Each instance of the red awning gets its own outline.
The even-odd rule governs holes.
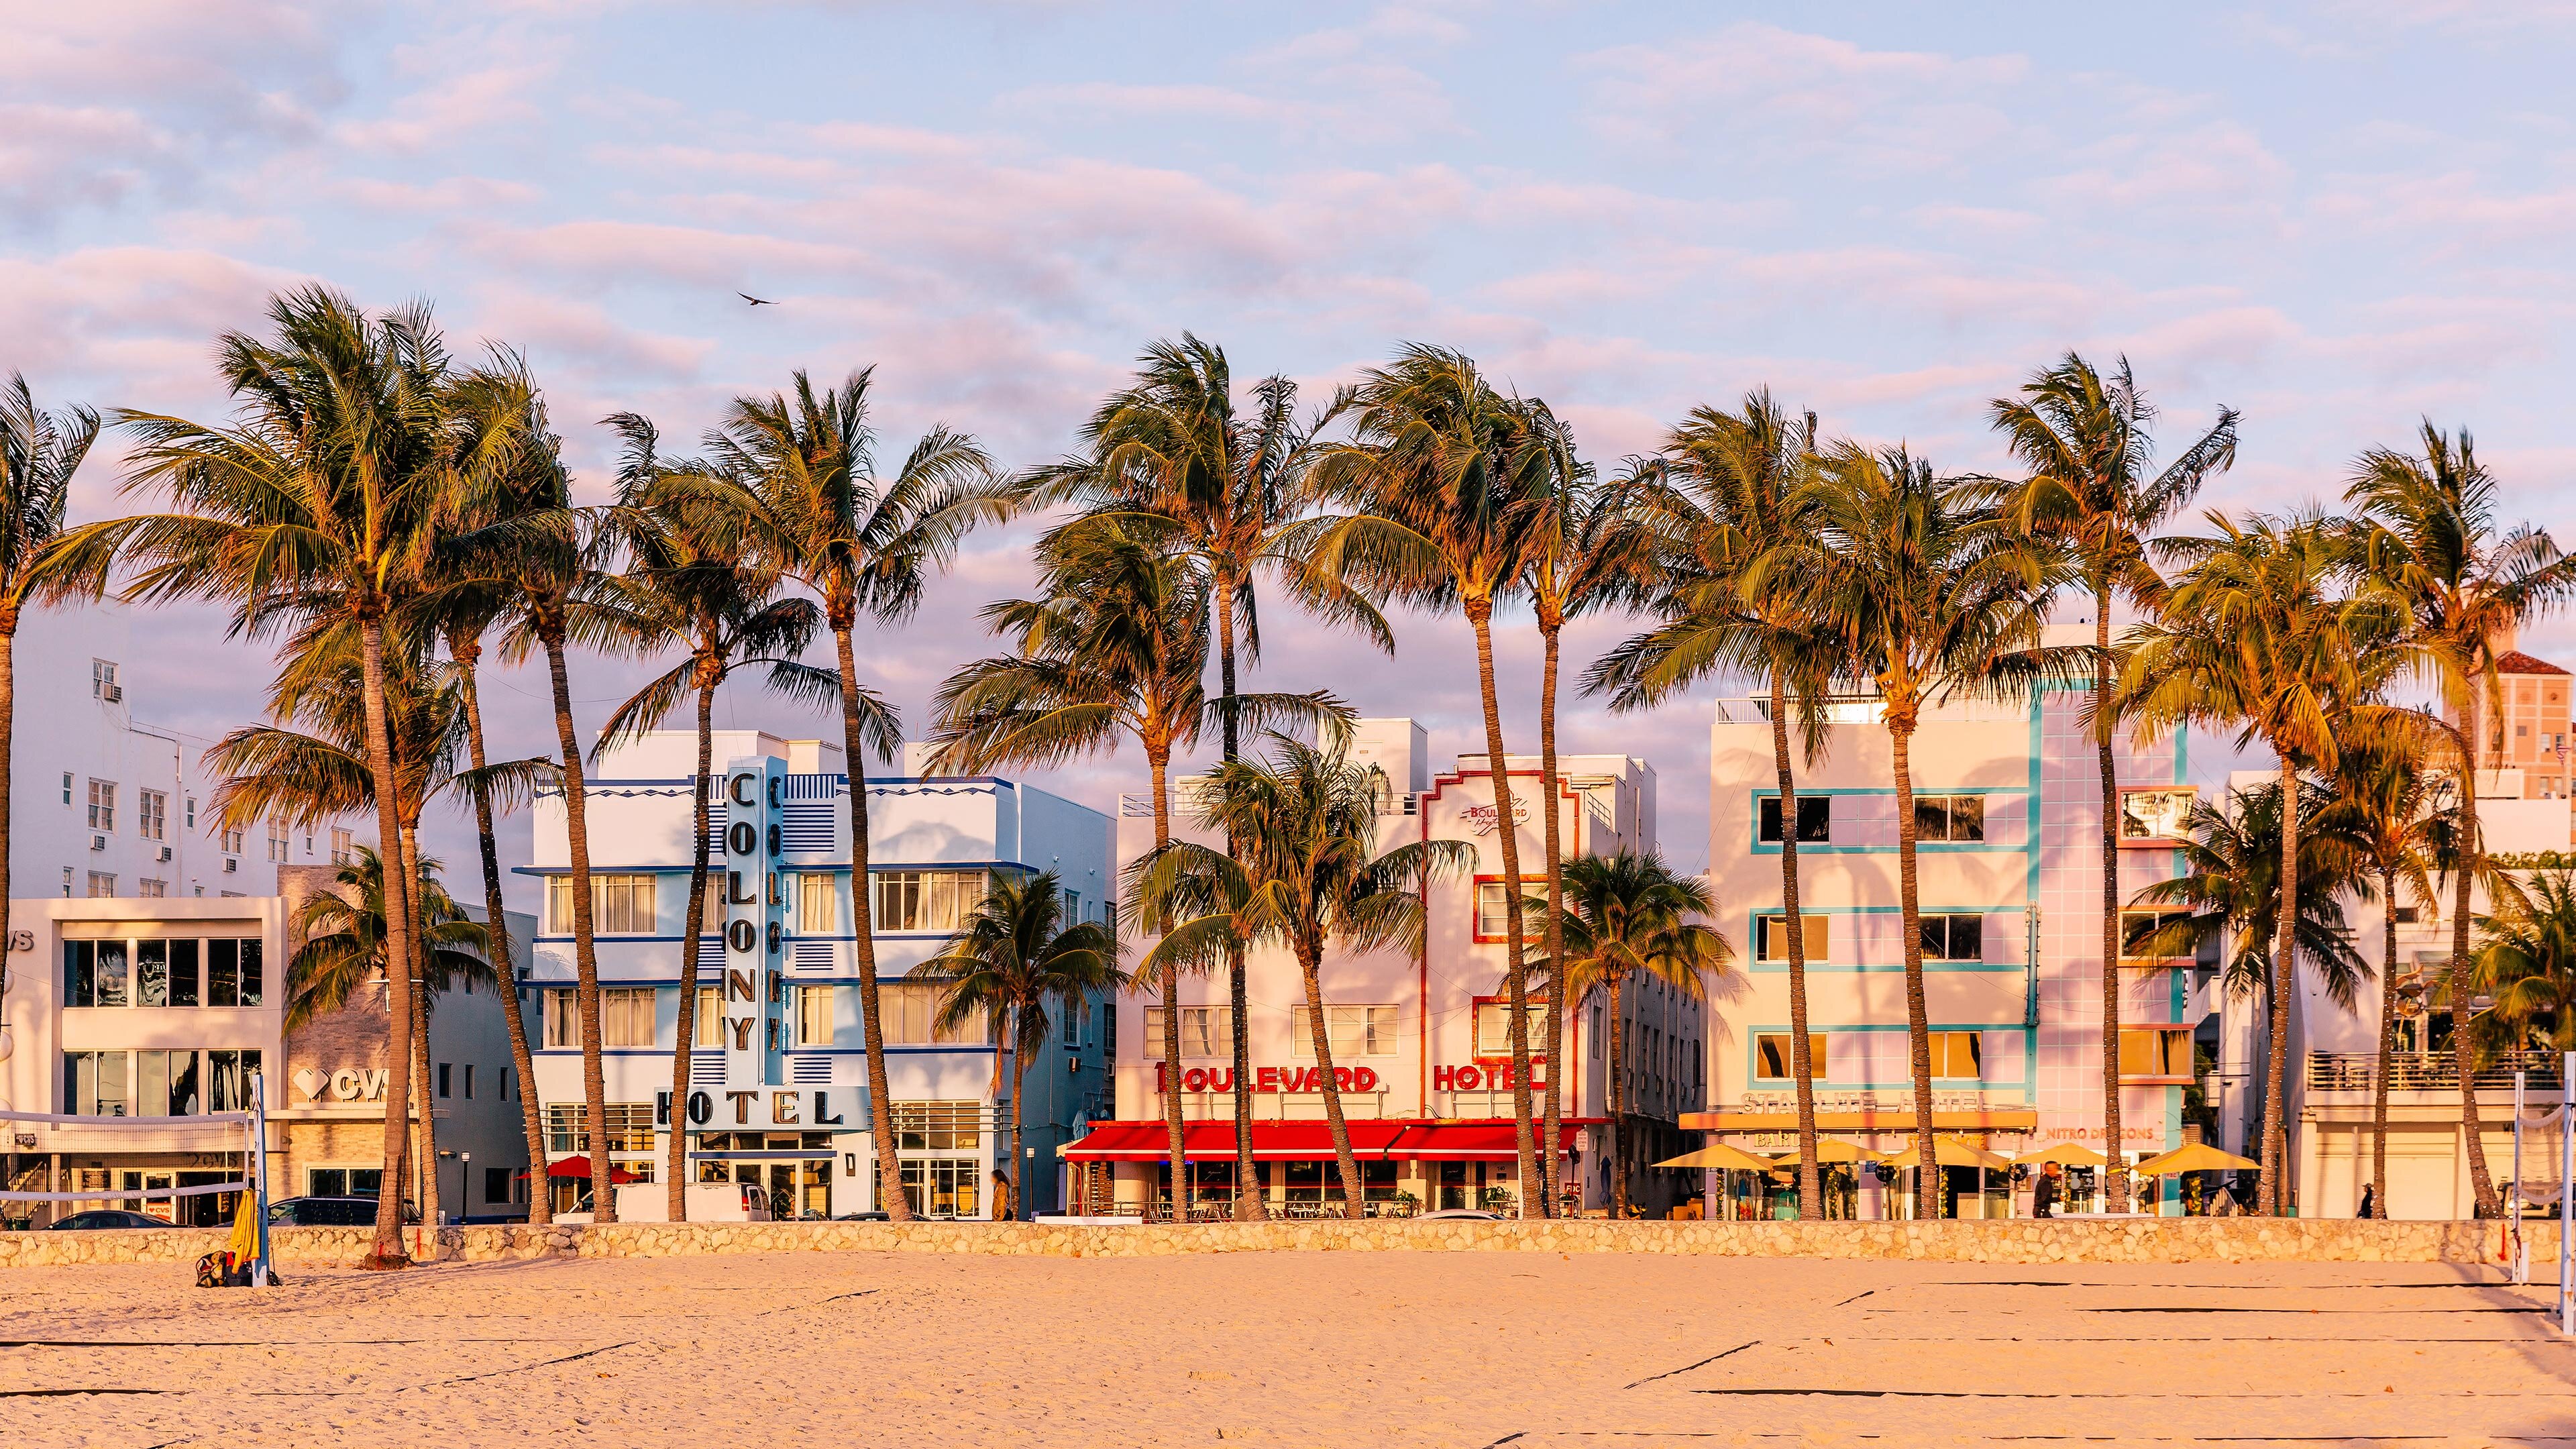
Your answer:
[[[584,1154],[558,1159],[548,1165],[549,1178],[588,1180],[591,1176],[591,1159]],[[611,1185],[622,1185],[642,1180],[624,1168],[611,1164]],[[524,1179],[528,1174],[523,1172],[518,1175]]]
[[[1510,1160],[1517,1156],[1515,1123],[1510,1120],[1441,1122],[1371,1119],[1347,1123],[1354,1156],[1371,1159]],[[1166,1122],[1105,1122],[1063,1150],[1063,1157],[1076,1161],[1167,1161],[1169,1156],[1169,1130]],[[1255,1122],[1252,1126],[1254,1158],[1263,1161],[1332,1159],[1334,1153],[1328,1122],[1317,1120]],[[1235,1156],[1234,1124],[1222,1121],[1196,1121],[1185,1124],[1185,1156],[1192,1161],[1229,1161]],[[1598,1119],[1567,1119],[1561,1135],[1560,1151],[1571,1149],[1576,1131]]]

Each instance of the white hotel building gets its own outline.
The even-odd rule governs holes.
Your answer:
[[[851,896],[847,771],[838,745],[747,731],[717,731],[711,849],[713,907],[704,928],[689,1098],[682,1106],[696,1180],[753,1183],[797,1217],[881,1211],[869,1114]],[[1108,1110],[1103,1063],[1111,1022],[1105,1001],[1068,1014],[1027,1076],[1025,1141],[1007,1141],[1014,1064],[979,1029],[943,1036],[930,1028],[934,987],[901,979],[942,945],[997,872],[1056,871],[1081,920],[1106,921],[1113,906],[1109,822],[1100,813],[1027,785],[992,777],[923,777],[909,761],[907,775],[867,779],[874,945],[898,1153],[914,1209],[929,1217],[982,1218],[993,1214],[992,1174],[1004,1170],[1027,1202],[1057,1202],[1057,1149]],[[607,752],[587,784],[611,1154],[620,1168],[651,1179],[667,1159],[672,1062],[692,851],[694,733],[665,730]],[[547,794],[536,806],[532,871],[549,887],[530,980],[542,1007],[534,1066],[548,1119],[550,1156],[586,1153],[567,836],[561,794]],[[567,1206],[584,1184],[556,1178],[556,1199]]]
[[[1473,878],[1445,877],[1426,888],[1427,938],[1421,953],[1328,954],[1321,977],[1336,1066],[1350,1074],[1341,1098],[1370,1201],[1411,1198],[1423,1208],[1470,1207],[1519,1195],[1505,984],[1502,860],[1487,757],[1462,754],[1453,770],[1433,776],[1424,729],[1403,718],[1358,721],[1354,756],[1382,769],[1396,792],[1383,819],[1382,849],[1429,838],[1467,842],[1477,851]],[[1301,975],[1287,950],[1266,946],[1247,960],[1253,1137],[1261,1191],[1274,1210],[1336,1197],[1339,1189],[1313,1056]],[[1171,1200],[1159,995],[1148,988],[1122,998],[1116,1035],[1116,1117],[1068,1149],[1092,1211],[1134,1211]],[[1635,1199],[1653,1216],[1698,1184],[1643,1166],[1679,1147],[1678,1118],[1699,1105],[1706,1018],[1702,1004],[1649,984],[1626,992],[1630,1062],[1628,1153]],[[1230,986],[1221,972],[1180,980],[1183,1102],[1193,1202],[1229,1202],[1236,1189]],[[1655,847],[1655,772],[1642,758],[1613,754],[1563,755],[1557,813],[1568,856]],[[1601,1000],[1568,1012],[1564,1114],[1568,1124],[1559,1190],[1596,1209],[1609,1198],[1602,1148],[1608,1031]],[[1544,836],[1538,759],[1508,756],[1525,890],[1543,894]],[[1121,873],[1154,847],[1149,797],[1128,795],[1117,823]],[[1189,809],[1189,784],[1174,783],[1174,833],[1222,848]],[[1530,1031],[1539,1084],[1556,1068],[1534,1016]]]

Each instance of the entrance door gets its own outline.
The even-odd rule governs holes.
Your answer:
[[[129,1191],[166,1191],[177,1185],[174,1172],[164,1170],[129,1171],[121,1172],[122,1186]],[[141,1212],[168,1222],[184,1221],[177,1215],[185,1211],[185,1200],[162,1197],[119,1202],[117,1206]]]

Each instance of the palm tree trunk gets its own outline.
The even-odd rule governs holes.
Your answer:
[[[1320,963],[1322,951],[1321,941],[1299,941],[1297,953],[1304,983],[1312,1048],[1315,1052],[1328,1125],[1349,1220],[1358,1221],[1365,1216],[1364,1186],[1351,1145],[1334,1068],[1325,1008],[1320,992]]]
[[[1917,837],[1910,763],[1910,742],[1914,724],[1910,701],[1901,715],[1891,707],[1889,720],[1898,817],[1902,946],[1908,1018],[1910,1072],[1914,1097],[1918,1161],[1915,1181],[1916,1219],[1928,1222],[1938,1216],[1937,1163],[1932,1097],[1927,1004],[1921,948]]]
[[[1012,1101],[1011,1141],[1014,1154],[1011,1209],[1009,1221],[1020,1221],[1029,1198],[1027,1181],[1028,1163],[1032,1160],[1021,1146],[1024,1140],[1024,1115],[1025,1082],[1032,1061],[1036,1054],[1036,1042],[1022,1041],[1015,1066]]]
[[[2394,975],[2398,949],[2396,912],[2397,874],[2393,869],[2382,869],[2384,931],[2380,983],[2382,1000],[2377,1038],[2378,1062],[2374,1077],[2372,1132],[2372,1217],[2386,1219],[2389,1188],[2386,1157],[2390,1084],[2389,1080],[2395,1021]]]
[[[2286,1181],[2285,1078],[2288,1067],[2288,1017],[2297,984],[2297,923],[2299,919],[2298,849],[2300,832],[2297,771],[2284,753],[2280,772],[2282,853],[2275,924],[2268,1040],[2265,1127],[2262,1157],[2264,1196],[2268,1216],[2285,1216],[2289,1198]]]
[[[1608,982],[1610,1048],[1608,1071],[1608,1120],[1605,1126],[1605,1167],[1610,1178],[1612,1219],[1625,1222],[1630,1214],[1625,1145],[1627,1083],[1626,1034],[1624,1016],[1624,972],[1612,972]]]
[[[1556,717],[1562,617],[1543,606],[1540,621],[1544,647],[1540,706],[1541,790],[1544,807],[1544,847],[1547,857],[1547,911],[1545,947],[1551,965],[1544,1000],[1542,1038],[1545,1044],[1546,1072],[1543,1125],[1538,1146],[1545,1215],[1556,1215],[1557,1151],[1562,1129],[1563,1018],[1562,845],[1560,834],[1560,793],[1556,745]]]
[[[1799,1199],[1801,1220],[1819,1220],[1824,1216],[1818,1149],[1808,1003],[1796,823],[1798,808],[1787,718],[1787,691],[1783,677],[1775,667],[1771,680],[1771,718],[1781,816],[1783,931],[1788,958],[1792,1063],[1799,1143]],[[1758,957],[1761,943],[1752,943]]]
[[[667,1221],[686,1221],[688,1107],[693,1063],[697,985],[701,963],[705,899],[709,881],[710,780],[712,773],[712,709],[714,682],[702,675],[699,681],[696,718],[696,769],[693,788],[693,863],[686,909],[674,1056],[669,1129]]]
[[[1267,1209],[1258,1190],[1253,1141],[1253,1081],[1248,1042],[1248,974],[1245,954],[1238,944],[1228,950],[1227,968],[1230,1010],[1230,1043],[1235,1155],[1233,1215],[1238,1222],[1265,1218]],[[1222,759],[1231,765],[1239,756],[1239,724],[1233,707],[1238,692],[1233,597],[1237,581],[1231,566],[1221,565],[1215,571],[1214,609],[1218,633],[1220,674]],[[1228,855],[1236,854],[1236,842],[1229,837]]]
[[[2102,1075],[2104,1096],[2106,1209],[2113,1212],[2127,1211],[2127,1174],[2121,1114],[2120,1033],[2122,983],[2120,975],[2118,789],[2112,731],[2109,606],[2111,602],[2107,581],[2095,586],[2097,649],[2094,701],[2098,718],[2098,764],[2101,795],[2102,943]]]
[[[561,760],[569,848],[576,957],[576,1007],[580,1022],[586,1129],[588,1134],[594,1223],[616,1221],[606,1119],[601,1030],[601,1010],[589,848],[586,823],[586,793],[580,746],[576,735],[562,633],[559,628],[546,631],[541,637],[548,665]]]
[[[2448,970],[2453,1019],[2453,1050],[2462,1102],[2462,1127],[2478,1217],[2501,1218],[2504,1209],[2484,1152],[2480,1107],[2477,1101],[2470,1027],[2472,1019],[2471,957],[2472,889],[2483,855],[2476,796],[2476,754],[2471,754],[2460,805],[2460,834],[2458,868],[2454,874],[2453,951]],[[2466,712],[2472,742],[2479,740],[2478,702],[2474,679]]]
[[[410,1114],[410,1071],[413,1030],[409,971],[387,969],[388,1035],[385,1060],[389,1069],[385,1108],[378,1215],[366,1267],[397,1268],[408,1261],[403,1249],[401,1167]],[[399,792],[390,737],[387,703],[384,620],[371,611],[361,615],[362,696],[367,752],[378,816],[380,859],[400,860],[401,831]],[[386,891],[386,961],[398,964],[413,959],[414,927],[402,891]]]
[[[1158,980],[1162,1013],[1161,1047],[1164,1079],[1160,1093],[1169,1135],[1169,1160],[1175,1221],[1187,1220],[1190,1191],[1186,1153],[1186,1127],[1182,1089],[1177,968],[1167,960],[1159,967]],[[1155,843],[1158,850],[1170,843],[1170,815],[1168,786],[1169,750],[1148,746],[1148,757],[1153,799]],[[1148,930],[1160,930],[1164,923],[1149,921],[1142,923]],[[1247,1184],[1237,1182],[1238,1199]]]
[[[508,932],[489,787],[478,779],[473,793],[493,959],[500,982],[511,1053],[519,1086],[522,1123],[530,1165],[530,1224],[541,1227],[551,1222],[550,1193],[545,1190],[547,1163],[540,1102],[536,1092],[512,945]],[[485,737],[480,716],[476,669],[481,647],[479,639],[452,639],[450,653],[461,667],[462,706],[467,720],[470,761],[478,773],[487,766]]]
[[[422,1228],[430,1234],[431,1257],[434,1261],[441,1186],[438,1176],[435,1123],[434,1055],[430,1038],[431,1006],[427,966],[427,922],[421,884],[417,818],[405,824],[402,832],[401,883],[410,916],[420,927],[411,968],[414,980],[413,1000],[419,1104],[417,1135],[421,1182],[420,1207]],[[416,808],[416,802],[406,801],[406,813]]]
[[[880,1203],[893,1221],[912,1221],[916,1217],[902,1187],[901,1168],[886,1067],[873,936],[865,759],[852,633],[840,605],[831,607],[843,715],[845,761],[850,783],[849,829],[851,837],[855,955],[863,1018],[863,1035]]]
[[[1517,822],[1508,774],[1495,678],[1489,601],[1475,600],[1465,607],[1476,641],[1481,698],[1503,871],[1507,945],[1506,981],[1510,1046],[1513,1066],[1513,1091],[1521,1217],[1528,1219],[1541,1215],[1532,1190],[1538,1167],[1533,1128],[1528,1009]]]
[[[11,792],[13,788],[14,710],[14,644],[18,618],[14,609],[0,617],[0,934],[6,934],[7,924],[5,918],[11,885],[9,858],[12,836]],[[0,1000],[5,1000],[8,984],[7,960],[10,954],[4,941],[0,941]]]

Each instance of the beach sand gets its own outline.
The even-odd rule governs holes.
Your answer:
[[[2018,1266],[1503,1253],[1227,1254],[1129,1259],[828,1254],[457,1265],[382,1275],[312,1271],[270,1291],[195,1289],[181,1266],[23,1269],[0,1276],[0,1442],[9,1445],[729,1445],[766,1444],[1452,1446],[2109,1443],[2576,1445],[2576,1345],[2550,1331],[2542,1292],[2499,1287],[2492,1274],[2419,1265]]]

